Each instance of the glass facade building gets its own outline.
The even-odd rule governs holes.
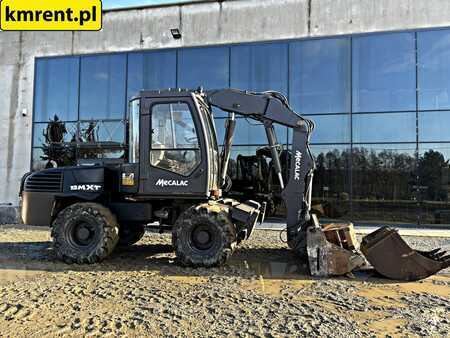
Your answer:
[[[316,129],[312,137],[312,147],[317,163],[314,185],[314,208],[323,218],[352,220],[356,223],[393,223],[450,224],[449,183],[450,131],[450,30],[412,31],[305,40],[282,41],[210,47],[44,58],[36,59],[32,167],[39,170],[54,160],[59,166],[101,158],[120,161],[124,157],[127,101],[141,89],[182,88],[235,88],[254,91],[276,90],[286,94],[295,110],[315,121]],[[252,154],[267,143],[263,126],[249,126],[252,122],[239,117],[232,155]],[[214,111],[219,140],[223,139],[224,112]],[[278,139],[288,148],[291,136],[285,127],[277,127]]]

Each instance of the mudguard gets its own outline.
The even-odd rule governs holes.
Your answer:
[[[245,233],[245,239],[249,238],[261,214],[264,214],[264,210],[259,203],[251,200],[244,203],[232,203],[230,210],[230,215],[232,220],[240,222],[244,225]]]
[[[22,179],[20,192],[21,198],[21,217],[24,224],[40,226],[50,226],[55,213],[55,204],[59,200],[70,198],[82,201],[93,201],[105,194],[116,181],[114,174],[108,173],[106,168],[101,166],[81,167],[70,167],[46,169],[41,171],[26,174]],[[109,175],[107,180],[110,186],[105,186],[105,175]]]

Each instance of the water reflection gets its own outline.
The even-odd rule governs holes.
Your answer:
[[[45,168],[50,168],[55,167],[72,165],[75,161],[75,148],[69,145],[75,141],[76,133],[72,133],[71,138],[69,142],[65,142],[68,133],[68,129],[65,123],[61,121],[56,114],[49,122],[46,128],[41,132],[44,138],[44,142],[42,145],[43,156],[41,156],[41,160],[45,161]]]
[[[415,223],[417,219],[417,206],[415,186],[416,182],[415,168],[416,164],[415,153],[415,145],[405,145],[403,149],[396,145],[372,145],[353,148],[352,155],[353,166],[351,171],[353,185],[352,212],[352,220],[386,223],[404,222]]]
[[[232,258],[226,263],[230,266],[236,267],[242,270],[246,270],[257,275],[262,276],[266,278],[297,278],[300,276],[310,276],[307,264],[299,261],[297,262],[281,262],[273,261],[251,260],[247,260],[235,258]]]
[[[393,144],[346,146],[312,146],[316,161],[313,192],[313,211],[323,218],[352,220],[360,222],[397,223],[429,223],[450,224],[449,185],[450,172],[448,158],[444,151],[429,149],[418,152],[416,143],[399,145]],[[247,150],[246,156],[237,156],[235,160],[230,162],[230,176],[233,180],[232,193],[237,196],[244,196],[248,199],[266,199],[270,206],[280,192],[277,181],[271,173],[270,158],[261,159],[261,156],[249,155]],[[282,202],[276,202],[274,215],[285,216],[285,211]],[[286,168],[290,156],[286,156],[282,166]],[[262,155],[261,150],[252,149],[258,153]]]
[[[33,159],[33,169],[38,170],[46,168],[58,167],[76,165],[79,160],[86,159],[111,158],[123,158],[125,146],[124,147],[125,127],[123,121],[94,121],[73,123],[67,122],[62,122],[56,114],[48,123],[44,124],[43,123],[35,124],[34,128],[34,146],[40,148],[35,148]]]

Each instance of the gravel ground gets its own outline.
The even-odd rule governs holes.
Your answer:
[[[190,269],[177,266],[170,244],[170,236],[147,234],[141,242],[129,248],[116,251],[111,258],[101,264],[81,266],[64,264],[54,260],[48,229],[0,227],[0,336],[29,337],[54,336],[108,336],[240,336],[244,337],[323,336],[349,337],[372,336],[450,336],[450,273],[448,269],[421,282],[401,283],[378,278],[371,272],[361,272],[352,277],[328,279],[314,279],[308,276],[306,266],[298,261],[279,239],[279,232],[257,230],[250,241],[243,243],[227,266],[211,269]],[[407,241],[416,248],[429,249],[436,247],[450,248],[450,239],[408,237]]]

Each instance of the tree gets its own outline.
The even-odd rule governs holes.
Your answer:
[[[45,167],[48,168],[72,165],[75,165],[75,149],[69,144],[64,141],[65,136],[68,132],[64,123],[60,120],[56,114],[53,119],[49,120],[46,130],[43,131],[43,135],[45,139],[45,143],[42,146],[44,155],[40,157],[42,160],[47,161]]]
[[[437,201],[442,201],[447,199],[447,183],[443,181],[442,173],[444,169],[448,169],[448,162],[440,152],[432,150],[429,150],[422,155],[419,159],[418,166],[418,173],[420,185],[425,187],[423,193],[423,198],[428,200]]]

